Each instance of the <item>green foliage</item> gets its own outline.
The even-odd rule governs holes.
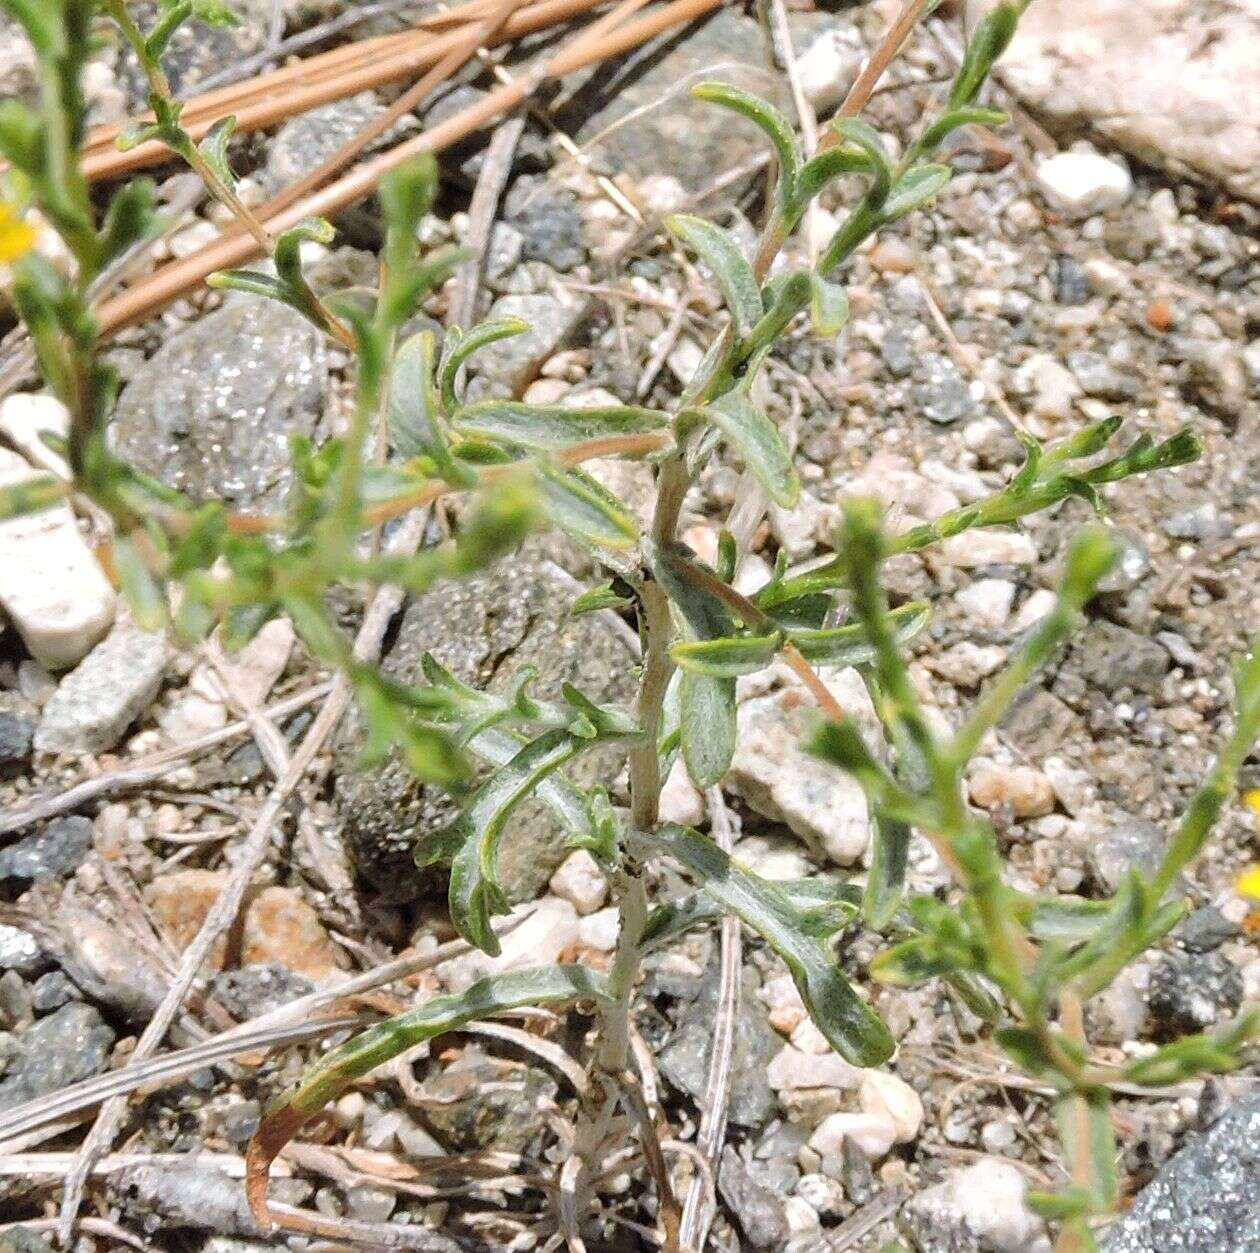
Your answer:
[[[798,317],[833,336],[849,316],[842,267],[875,231],[930,202],[951,176],[933,157],[956,127],[1001,124],[1003,115],[977,102],[990,68],[1013,34],[1023,3],[1004,0],[979,23],[945,103],[899,160],[861,118],[836,119],[830,146],[807,158],[788,121],[767,103],[721,83],[701,83],[692,93],[758,126],[773,147],[778,171],[757,253],[748,259],[731,233],[699,217],[674,216],[667,227],[709,270],[729,316],[672,412],[627,405],[585,408],[463,397],[460,372],[479,349],[530,329],[515,318],[448,330],[440,352],[430,331],[400,341],[403,326],[464,255],[453,248],[422,256],[417,232],[437,193],[437,164],[427,156],[387,175],[378,193],[386,225],[376,297],[325,302],[303,273],[302,244],[332,241],[333,227],[315,218],[274,240],[267,265],[215,275],[214,284],[287,305],[355,354],[357,387],[349,429],[319,445],[293,440],[293,488],[282,509],[259,519],[177,493],[117,459],[107,438],[117,381],[101,362],[89,293],[103,267],[151,230],[155,192],[145,179],[118,190],[99,215],[81,171],[86,112],[79,85],[97,7],[115,22],[147,75],[153,119],[121,142],[162,141],[201,174],[210,192],[266,241],[234,194],[229,117],[194,144],[162,72],[161,55],[184,22],[231,20],[220,0],[163,0],[152,28],[142,31],[122,0],[0,0],[28,34],[44,81],[40,108],[0,103],[0,153],[77,261],[71,279],[34,253],[16,262],[14,297],[48,386],[72,412],[65,450],[74,485],[114,520],[114,565],[138,622],[198,641],[214,630],[238,647],[277,614],[288,614],[312,657],[347,676],[365,718],[369,761],[396,754],[421,781],[447,789],[461,805],[454,823],[417,836],[417,873],[450,864],[450,915],[461,936],[490,955],[500,952],[493,919],[508,909],[497,866],[518,805],[533,796],[552,812],[573,847],[589,849],[609,873],[622,915],[621,941],[609,979],[569,966],[497,976],[376,1027],[330,1053],[268,1111],[250,1154],[251,1197],[257,1204],[269,1160],[305,1121],[355,1079],[416,1044],[478,1018],[528,1004],[590,1002],[600,1013],[600,1063],[618,1082],[627,1065],[630,1010],[640,954],[690,928],[734,915],[784,961],[820,1031],[854,1065],[880,1065],[893,1051],[891,1035],[841,971],[832,943],[859,920],[887,942],[869,969],[875,981],[902,987],[941,977],[985,1021],[1012,1060],[1053,1090],[1072,1186],[1036,1203],[1088,1248],[1088,1219],[1113,1207],[1118,1191],[1108,1089],[1116,1081],[1156,1086],[1235,1067],[1260,1027],[1257,1013],[1113,1069],[1094,1063],[1079,1028],[1081,1007],[1184,916],[1171,888],[1202,849],[1260,730],[1260,649],[1237,665],[1235,728],[1153,875],[1131,874],[1108,901],[1029,896],[1007,885],[994,829],[963,802],[963,776],[982,739],[1077,626],[1115,551],[1104,527],[1086,527],[1071,544],[1057,601],[948,739],[934,735],[908,675],[905,649],[928,625],[928,604],[890,605],[880,573],[885,559],[1079,499],[1101,513],[1108,484],[1186,464],[1201,452],[1190,431],[1157,445],[1145,435],[1108,457],[1120,421],[1110,418],[1048,447],[1025,437],[1026,462],[999,492],[892,536],[875,501],[848,501],[832,558],[794,573],[782,553],[767,583],[748,597],[734,587],[743,552],[725,531],[712,569],[677,539],[683,498],[722,444],[778,506],[793,507],[800,481],[782,431],[752,397],[765,362]],[[601,575],[573,601],[572,613],[619,612],[637,625],[643,653],[633,709],[598,705],[570,686],[550,701],[535,697],[528,668],[494,694],[462,683],[429,656],[421,684],[405,686],[358,658],[326,606],[330,588],[350,582],[421,592],[504,559],[533,531],[549,524],[587,545]],[[698,787],[719,785],[738,748],[737,679],[781,661],[825,696],[811,665],[859,667],[891,747],[867,745],[851,719],[818,721],[808,750],[860,783],[875,814],[871,864],[865,886],[828,877],[779,884],[762,880],[698,831],[658,822],[660,787],[679,754]],[[813,267],[770,269],[811,202],[840,178],[858,182],[851,208]],[[450,539],[407,556],[367,542],[379,524],[436,499],[469,493]],[[656,468],[657,499],[650,529],[580,464],[591,457],[644,458]],[[622,746],[629,763],[629,814],[601,786],[577,787],[566,767],[592,746]],[[942,895],[907,895],[906,872],[913,839],[929,839],[955,881]],[[669,857],[696,886],[693,895],[647,909],[643,863]],[[0,518],[64,500],[70,488],[47,477],[0,489]],[[384,428],[396,459],[373,461],[369,446]]]

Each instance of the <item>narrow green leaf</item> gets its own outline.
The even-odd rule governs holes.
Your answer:
[[[1009,121],[1009,115],[998,109],[972,106],[953,109],[927,128],[917,147],[920,152],[931,154],[955,129],[967,125],[999,126]]]
[[[760,289],[751,267],[729,233],[704,219],[687,215],[675,215],[665,219],[668,229],[694,251],[712,272],[734,321],[736,332],[741,337],[745,336],[763,315],[763,307]]]
[[[1065,1095],[1056,1102],[1056,1117],[1067,1163],[1084,1163],[1088,1170],[1087,1189],[1094,1211],[1104,1213],[1113,1211],[1118,1198],[1118,1183],[1116,1167],[1116,1146],[1112,1120],[1110,1095],[1105,1088],[1092,1088],[1085,1092]]]
[[[887,926],[902,902],[912,829],[910,824],[882,814],[876,814],[874,821],[871,862],[863,903],[863,915],[868,925],[874,930],[882,930]]]
[[[136,624],[146,631],[159,631],[166,626],[168,619],[168,608],[161,584],[146,564],[133,540],[127,536],[115,536],[112,545],[112,556],[121,587]]]
[[[789,639],[808,661],[848,667],[873,661],[875,653],[862,623],[854,623],[843,627],[815,629],[796,629],[788,631]],[[891,610],[886,616],[895,641],[900,646],[917,636],[931,619],[931,605],[925,601],[915,601]]]
[[[607,581],[584,592],[575,599],[570,608],[570,614],[575,617],[603,610],[619,610],[629,608],[634,602],[620,595],[614,590],[611,581]]]
[[[237,179],[231,168],[229,156],[229,146],[236,127],[236,116],[229,116],[216,121],[198,145],[198,150],[215,173],[228,189],[235,189]]]
[[[891,222],[917,209],[935,197],[949,181],[953,174],[949,166],[937,164],[928,164],[915,167],[902,176],[883,203],[881,216],[885,222]]]
[[[831,1045],[853,1065],[864,1067],[878,1066],[894,1052],[892,1035],[868,1006],[857,995],[824,945],[803,930],[801,916],[781,888],[745,869],[704,836],[681,826],[663,826],[651,835],[651,840],[681,863],[703,885],[706,893],[762,936],[787,965],[810,1016]]]
[[[965,50],[962,62],[949,95],[949,109],[953,110],[971,103],[976,97],[994,63],[1008,45],[1015,32],[1019,17],[1019,9],[1009,0],[1004,0],[987,13],[976,28]]]
[[[534,451],[550,451],[594,439],[655,431],[666,425],[669,416],[656,411],[632,406],[608,406],[584,408],[557,406],[538,406],[511,400],[488,400],[460,408],[453,416],[453,428],[467,437],[488,440]]]
[[[892,167],[882,140],[877,131],[862,118],[838,117],[832,120],[832,129],[848,144],[859,148],[870,161],[873,181],[866,198],[872,207],[879,208],[883,205],[891,189]]]
[[[529,324],[519,318],[506,318],[483,322],[465,333],[453,328],[447,331],[439,371],[442,401],[447,414],[454,414],[459,406],[456,387],[459,370],[466,360],[482,348],[497,341],[525,333],[530,329]]]
[[[696,414],[717,428],[727,442],[736,449],[747,467],[758,479],[774,502],[785,508],[793,508],[799,496],[800,485],[792,460],[774,423],[741,392],[729,392],[702,409],[688,411]]]
[[[736,681],[732,678],[721,678],[683,670],[680,685],[681,713],[681,747],[690,777],[697,786],[703,788],[716,785],[727,773],[734,755],[737,735],[736,702]]]
[[[671,647],[670,652],[675,662],[686,671],[722,678],[752,673],[771,665],[782,643],[782,633],[776,632],[766,635],[745,635],[714,639],[681,641]]]
[[[798,180],[794,202],[794,211],[799,214],[813,198],[819,194],[827,184],[836,178],[852,174],[872,175],[876,165],[867,153],[838,146],[833,146],[814,156],[803,166]]]
[[[578,469],[563,470],[545,463],[539,463],[536,470],[542,500],[551,521],[579,541],[599,547],[623,550],[632,547],[639,537],[639,525],[629,510],[595,479]]]
[[[454,459],[438,416],[438,396],[434,378],[436,339],[432,331],[422,331],[404,343],[395,354],[389,397],[388,423],[393,444],[399,453],[407,459],[419,456],[428,456],[443,479],[453,486],[467,487],[476,482],[476,473]]]
[[[811,276],[812,292],[810,303],[810,321],[816,334],[826,336],[838,334],[849,318],[849,304],[846,292],[840,285],[815,274]]]
[[[0,487],[0,521],[44,510],[64,500],[69,493],[69,485],[52,476],[40,476]]]
[[[268,1106],[251,1145],[251,1165],[266,1173],[273,1158],[307,1121],[357,1081],[387,1061],[440,1034],[505,1011],[528,1006],[579,1001],[610,1002],[612,997],[605,977],[583,966],[557,965],[492,976],[479,981],[461,993],[434,996],[415,1009],[378,1024],[325,1055],[294,1084]]]
[[[722,82],[703,82],[693,87],[691,94],[699,99],[718,104],[739,113],[754,123],[767,135],[775,149],[779,165],[778,198],[781,207],[787,206],[795,195],[797,182],[804,160],[802,150],[787,119],[768,102]]]

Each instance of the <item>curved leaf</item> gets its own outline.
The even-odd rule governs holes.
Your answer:
[[[835,178],[856,173],[871,175],[875,170],[875,164],[867,153],[833,146],[812,157],[802,168],[797,184],[793,210],[798,213]]]
[[[453,426],[462,435],[506,444],[534,451],[549,451],[563,448],[575,443],[606,437],[643,433],[660,429],[668,422],[668,415],[650,409],[628,406],[577,407],[541,406],[510,400],[488,400],[461,408],[454,415]]]
[[[964,52],[963,59],[949,96],[949,106],[951,110],[970,103],[974,100],[994,63],[1009,43],[1015,32],[1019,17],[1019,9],[1009,0],[1003,0],[985,15],[975,30]]]
[[[438,1035],[507,1010],[542,1004],[590,1000],[606,1003],[613,999],[605,977],[583,966],[557,965],[483,978],[461,993],[436,996],[417,1008],[372,1027],[326,1055],[295,1084],[269,1105],[247,1151],[247,1193],[252,1212],[265,1229],[270,1223],[267,1201],[267,1186],[270,1163],[308,1120],[345,1091],[352,1083],[394,1057]]]
[[[578,469],[562,470],[546,464],[538,464],[537,473],[543,503],[552,522],[581,542],[614,549],[625,549],[633,546],[639,536],[639,524],[625,506],[596,480]]]
[[[848,667],[873,661],[875,653],[862,624],[854,623],[843,627],[831,628],[790,630],[788,634],[790,640],[808,661]],[[903,644],[918,634],[927,624],[931,616],[931,605],[924,601],[915,601],[892,610],[886,615],[897,645]]]
[[[908,171],[897,183],[883,204],[881,216],[884,222],[890,222],[918,208],[933,198],[953,176],[949,166],[938,164],[925,164]]]
[[[236,127],[236,116],[228,116],[214,123],[198,145],[198,150],[223,183],[230,189],[234,189],[237,181],[230,165],[228,149]]]
[[[470,486],[477,481],[475,473],[455,460],[440,425],[437,411],[438,399],[434,378],[436,339],[433,331],[422,331],[405,342],[395,354],[389,397],[388,420],[391,439],[399,454],[408,459],[420,456],[428,456],[443,479],[454,486]]]
[[[748,469],[761,483],[772,500],[784,508],[792,508],[798,500],[800,485],[791,457],[774,423],[741,392],[729,392],[704,408],[688,411],[698,415],[718,429],[726,441],[735,447]]]
[[[779,886],[753,874],[699,833],[681,826],[665,826],[648,837],[676,859],[704,885],[705,892],[758,933],[786,963],[810,1016],[831,1045],[854,1066],[873,1067],[887,1060],[894,1050],[894,1041],[884,1024],[855,992],[828,951],[803,925],[802,915]]]
[[[817,275],[811,275],[812,291],[810,302],[810,318],[814,331],[820,335],[836,335],[843,327],[849,318],[849,302],[844,288]]]
[[[675,662],[686,671],[717,677],[732,677],[755,672],[768,666],[774,659],[782,643],[782,633],[778,632],[766,635],[749,635],[677,642],[669,650]]]
[[[872,206],[878,208],[883,204],[891,188],[892,168],[882,140],[878,133],[871,125],[861,118],[837,117],[832,121],[832,128],[847,143],[860,149],[870,161],[873,181],[866,198]]]
[[[989,108],[971,106],[953,109],[927,128],[916,147],[920,152],[931,153],[957,128],[967,125],[979,125],[992,126],[1001,125],[1009,121],[1009,115],[1000,110]]]
[[[804,159],[802,151],[791,126],[783,114],[767,102],[726,83],[707,81],[693,87],[691,93],[695,98],[718,104],[739,113],[754,123],[767,135],[775,149],[779,165],[778,198],[781,206],[786,206],[794,196],[798,177]]]
[[[453,327],[447,333],[439,370],[439,379],[442,401],[448,414],[454,413],[459,406],[455,388],[459,369],[467,359],[482,348],[499,340],[523,334],[530,329],[529,324],[519,318],[503,318],[484,322],[464,333]]]
[[[667,227],[696,253],[713,274],[733,319],[738,336],[745,336],[762,316],[763,310],[760,288],[749,264],[729,233],[704,219],[687,215],[674,215],[666,219]]]

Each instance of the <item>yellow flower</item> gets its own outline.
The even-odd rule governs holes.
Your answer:
[[[1252,788],[1242,794],[1242,800],[1245,806],[1252,811],[1257,820],[1257,826],[1260,830],[1260,788]]]
[[[1239,895],[1260,901],[1260,864],[1251,867],[1240,876],[1235,885],[1235,889]]]
[[[36,231],[19,216],[10,204],[0,200],[0,264],[7,264],[17,260],[34,247],[36,239]]]

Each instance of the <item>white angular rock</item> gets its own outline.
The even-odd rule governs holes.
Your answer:
[[[833,1051],[820,1055],[803,1051],[792,1044],[788,1044],[772,1058],[767,1067],[767,1077],[771,1087],[776,1091],[824,1088],[851,1090],[859,1086],[864,1072],[854,1067]]]
[[[981,645],[968,640],[964,640],[930,659],[930,668],[956,686],[976,687],[980,681],[1000,668],[1006,660],[1006,651],[998,645]]]
[[[1032,395],[1032,410],[1039,416],[1062,422],[1071,416],[1073,402],[1082,395],[1082,389],[1072,372],[1049,354],[1037,353],[1024,362],[1015,373],[1015,382],[1020,391]]]
[[[818,113],[831,110],[840,103],[856,77],[862,62],[862,52],[854,43],[853,32],[840,28],[832,28],[821,32],[797,59],[797,69],[803,94]]]
[[[1055,593],[1049,589],[1039,588],[1032,592],[1020,607],[1011,623],[1011,629],[1018,633],[1026,630],[1048,615],[1053,609],[1057,601]]]
[[[739,740],[728,781],[755,810],[769,818],[786,823],[794,832],[823,851],[832,862],[850,866],[864,854],[870,839],[870,815],[863,790],[851,777],[807,754],[802,747],[802,713],[813,703],[800,687],[790,686],[770,694],[745,701],[738,710]],[[862,680],[854,669],[844,669],[825,680],[844,710],[856,719],[869,744],[880,743],[880,726]]]
[[[661,821],[687,826],[694,826],[703,821],[705,810],[703,797],[691,780],[683,760],[680,756],[674,763],[661,790],[659,801],[659,814]]]
[[[916,1238],[920,1235],[930,1242],[928,1247],[989,1249],[996,1253],[1048,1253],[1050,1246],[1041,1220],[1029,1210],[1025,1202],[1027,1186],[1021,1172],[1009,1162],[988,1158],[953,1173],[942,1182],[913,1196],[902,1211],[902,1222]]]
[[[285,671],[295,640],[294,628],[287,618],[280,617],[267,622],[252,640],[237,652],[227,654],[223,668],[232,685],[244,700],[259,706],[266,700],[275,684]]]
[[[607,898],[608,890],[608,881],[592,855],[584,849],[579,849],[570,854],[553,874],[549,882],[550,890],[555,896],[572,904],[579,915],[588,915],[599,909]]]
[[[990,565],[1033,565],[1037,558],[1037,550],[1030,537],[1022,532],[991,529],[975,529],[946,538],[934,551],[943,564],[961,568],[977,568]]]
[[[435,969],[444,986],[454,992],[462,991],[484,976],[556,962],[563,950],[580,939],[578,916],[571,903],[552,897],[545,897],[538,901],[517,907],[513,914],[528,914],[524,921],[501,937],[501,952],[496,958],[476,950],[443,963]]]
[[[117,744],[133,721],[151,704],[160,687],[169,655],[169,646],[164,634],[141,630],[125,613],[106,637],[61,683],[45,707],[34,737],[35,748],[45,752],[101,753]]]
[[[919,1095],[910,1085],[892,1073],[871,1069],[863,1070],[859,1096],[859,1101],[865,1113],[887,1118],[895,1127],[895,1143],[908,1143],[917,1136],[924,1117],[924,1109]]]
[[[1007,580],[996,578],[985,578],[972,582],[955,594],[955,600],[978,626],[999,629],[1005,625],[1009,616],[1016,589],[1014,584]]]
[[[1260,76],[1255,71],[1255,50],[1260,39],[1260,7],[1252,0],[1149,0],[1137,6],[1129,0],[1039,0],[1029,8],[1001,61],[1002,80],[1044,117],[1077,130],[1083,120],[1108,140],[1139,159],[1181,175],[1187,173],[1224,185],[1231,193],[1260,203]],[[990,0],[971,0],[967,8],[976,12]]]
[[[603,952],[611,952],[615,948],[619,930],[619,909],[615,906],[610,906],[580,919],[578,925],[578,936],[580,943],[590,948]]]
[[[1044,159],[1036,166],[1035,177],[1038,186],[1052,207],[1073,218],[1083,218],[1117,209],[1127,201],[1132,191],[1132,179],[1127,167],[1119,160],[1088,151],[1064,151]]]
[[[896,1140],[896,1127],[890,1118],[882,1114],[843,1111],[827,1115],[809,1138],[809,1145],[823,1156],[841,1152],[844,1139],[848,1138],[872,1161],[882,1158],[889,1152]]]
[[[116,595],[76,525],[68,505],[60,505],[0,522],[0,606],[11,620],[35,660],[50,670],[63,670],[78,663],[106,633],[115,616]],[[0,489],[40,477],[24,459],[0,448]]]
[[[68,480],[70,472],[66,462],[43,441],[42,434],[48,432],[63,438],[69,434],[70,414],[63,404],[53,396],[44,394],[17,394],[0,401],[0,431],[23,455],[32,465]]]

